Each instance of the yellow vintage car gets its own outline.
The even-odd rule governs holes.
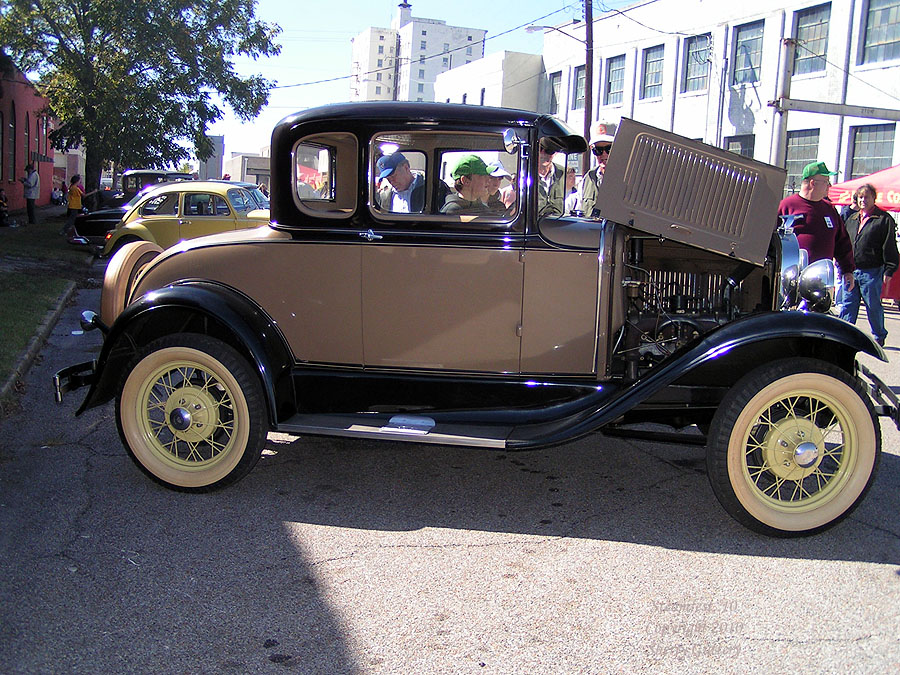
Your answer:
[[[127,243],[142,240],[151,242],[165,249],[181,241],[204,235],[253,227],[269,221],[268,199],[253,184],[228,181],[187,181],[162,185],[147,192],[127,210],[117,225],[107,233],[101,256],[112,255]]]

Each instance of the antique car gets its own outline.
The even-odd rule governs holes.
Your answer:
[[[194,180],[194,176],[190,173],[160,169],[130,169],[123,172],[119,179],[119,188],[101,191],[100,201],[104,208],[113,208],[129,202],[139,193],[149,187],[164,183]]]
[[[257,226],[269,222],[269,211],[263,206],[268,201],[254,184],[225,181],[186,181],[160,185],[143,192],[131,205],[114,228],[106,233],[101,255],[109,256],[127,243],[141,240],[151,242],[166,249],[180,241],[204,235]]]
[[[287,117],[272,132],[270,225],[185,241],[165,251],[147,242],[126,245],[109,261],[99,312],[85,311],[81,324],[106,333],[98,360],[63,369],[55,377],[57,399],[78,386],[91,386],[79,412],[113,399],[122,442],[137,465],[152,479],[175,490],[206,491],[238,481],[258,462],[269,431],[516,450],[555,446],[597,431],[705,444],[709,482],[727,513],[752,530],[782,537],[818,532],[841,520],[859,503],[872,483],[881,448],[879,414],[899,421],[897,396],[855,359],[860,352],[884,360],[882,348],[855,327],[826,314],[778,310],[828,290],[821,273],[805,278],[796,238],[787,227],[775,230],[785,171],[635,122],[622,120],[600,191],[601,218],[562,214],[540,187],[539,169],[556,150],[558,160],[585,152],[586,142],[557,119],[539,113],[475,106],[384,102],[327,106]],[[489,209],[468,191],[489,164],[515,177],[503,209]],[[467,192],[467,209],[448,211],[445,204]],[[392,189],[414,195],[398,206]],[[387,183],[394,170],[404,174],[399,186]]]

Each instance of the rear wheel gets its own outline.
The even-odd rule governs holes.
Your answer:
[[[130,455],[139,467],[153,479],[170,488],[187,491],[205,491],[225,486],[245,476],[258,461],[266,439],[267,421],[261,385],[246,360],[232,348],[221,341],[203,335],[183,334],[159,339],[146,347],[125,376],[116,407],[120,435]]]
[[[811,359],[790,359],[766,364],[748,374],[729,391],[713,419],[707,452],[708,476],[715,494],[728,513],[750,529],[777,537],[813,534],[836,524],[857,506],[872,482],[880,451],[880,428],[869,399],[859,382],[835,366]]]

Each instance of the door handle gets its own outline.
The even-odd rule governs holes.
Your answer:
[[[190,225],[191,223],[191,221],[190,220],[180,219],[178,221],[179,225]]]
[[[364,239],[370,242],[383,239],[383,236],[374,233],[372,229],[369,229],[365,232],[359,232],[359,236]]]

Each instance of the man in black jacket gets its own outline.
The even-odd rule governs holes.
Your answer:
[[[883,347],[887,334],[884,324],[884,312],[880,297],[883,284],[887,282],[897,269],[900,262],[896,240],[896,226],[890,215],[875,205],[877,191],[870,183],[857,188],[855,195],[859,210],[850,215],[846,223],[847,230],[853,243],[853,251],[856,268],[854,272],[856,283],[853,288],[842,292],[840,315],[842,319],[855,324],[861,298],[866,306],[868,319],[874,338]]]

